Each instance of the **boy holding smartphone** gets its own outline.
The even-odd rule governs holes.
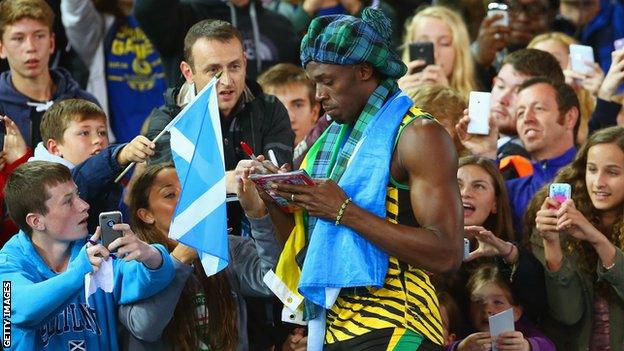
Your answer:
[[[111,261],[114,285],[111,293],[99,289],[87,299],[85,295],[85,275],[99,269],[104,261],[109,259],[109,251],[100,244],[87,244],[87,221],[89,205],[78,196],[77,188],[67,167],[51,162],[36,161],[24,164],[16,169],[7,182],[5,197],[10,216],[18,225],[21,230],[0,251],[0,273],[5,293],[10,296],[11,306],[10,315],[5,318],[5,330],[8,325],[10,333],[9,341],[5,337],[3,345],[7,350],[58,350],[62,349],[105,350],[118,350],[115,314],[117,305],[129,303],[152,296],[168,285],[174,276],[172,263],[165,248],[159,245],[150,246],[137,238],[126,224],[121,225],[125,235],[110,246],[125,254],[124,258]],[[99,230],[88,241],[93,242],[99,238]]]

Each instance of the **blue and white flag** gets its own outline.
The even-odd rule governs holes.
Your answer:
[[[226,211],[226,187],[224,157],[216,88],[217,79],[213,79],[178,115],[170,124],[171,148],[173,159],[182,189],[170,228],[169,236],[184,244],[197,249],[207,276],[213,275],[226,267],[228,262],[227,216]]]

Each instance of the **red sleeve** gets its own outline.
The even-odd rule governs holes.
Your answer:
[[[33,152],[32,149],[28,148],[27,152],[21,157],[12,163],[5,166],[0,172],[0,219],[1,223],[0,234],[0,248],[18,231],[18,229],[14,222],[9,218],[5,212],[4,199],[4,188],[7,180],[11,173],[20,165],[28,161],[29,158],[33,156]]]

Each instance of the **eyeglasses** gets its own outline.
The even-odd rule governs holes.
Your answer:
[[[508,4],[509,4],[509,11],[518,14],[522,13],[533,16],[540,15],[545,15],[547,10],[548,10],[548,6],[544,4],[541,0],[536,1],[526,4],[522,4],[515,0],[510,0]]]

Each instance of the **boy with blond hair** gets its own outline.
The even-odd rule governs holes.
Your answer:
[[[122,194],[122,187],[113,180],[130,162],[143,162],[153,154],[154,144],[143,136],[137,136],[128,144],[109,145],[107,130],[107,118],[103,111],[95,104],[86,100],[74,99],[69,99],[54,104],[43,116],[40,132],[43,139],[36,147],[32,160],[44,160],[62,164],[69,168],[82,196],[91,206],[89,213],[89,228],[92,232],[96,228],[99,213],[118,209]]]

